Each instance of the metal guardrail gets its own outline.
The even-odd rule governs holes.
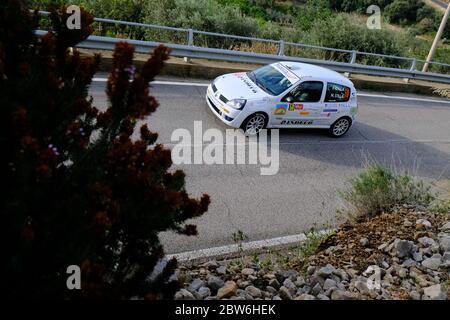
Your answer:
[[[269,64],[280,60],[302,62],[323,66],[341,72],[393,77],[450,83],[450,75],[430,72],[423,72],[416,70],[417,64],[427,62],[419,59],[341,49],[298,43],[286,42],[282,40],[275,40],[231,35],[187,29],[124,21],[99,18],[94,18],[94,21],[104,23],[169,31],[181,32],[185,33],[185,44],[163,43],[172,50],[172,56],[238,62],[261,64]],[[212,36],[254,42],[268,43],[277,45],[277,54],[272,54],[195,46],[194,41],[195,35]],[[137,53],[148,53],[162,42],[107,37],[93,35],[77,46],[81,48],[104,50],[113,50],[116,43],[126,41],[135,46]],[[350,55],[348,62],[316,59],[285,55],[286,45],[305,49],[316,49]],[[409,63],[407,69],[362,64],[356,63],[358,56],[397,60]],[[450,68],[450,64],[441,63],[433,61],[429,64]],[[37,30],[37,35],[43,35],[47,31]],[[40,11],[41,15],[48,15],[48,12]]]

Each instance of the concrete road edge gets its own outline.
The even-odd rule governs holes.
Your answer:
[[[304,232],[299,234],[273,238],[269,239],[245,242],[240,245],[236,244],[209,248],[196,250],[173,254],[167,254],[165,258],[169,259],[176,258],[181,265],[189,265],[200,264],[213,259],[218,260],[227,260],[262,252],[269,250],[279,250],[300,245],[307,240],[307,236]],[[320,234],[332,233],[333,229],[324,229],[316,231]]]

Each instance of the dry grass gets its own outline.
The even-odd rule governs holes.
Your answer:
[[[232,49],[235,50],[247,52],[252,52],[268,54],[277,54],[279,49],[278,45],[273,43],[259,42],[253,42],[250,44],[245,43],[235,47],[235,48]]]
[[[444,88],[445,89],[439,88],[438,88],[434,90],[434,94],[435,93],[447,98],[450,98],[450,89]]]

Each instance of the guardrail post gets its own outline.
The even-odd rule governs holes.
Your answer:
[[[285,44],[284,40],[280,40],[279,43],[278,53],[276,53],[280,56],[284,55],[284,52]]]
[[[354,64],[356,62],[357,54],[355,50],[352,51],[352,52],[350,64]]]
[[[415,71],[416,69],[417,61],[415,58],[413,59],[412,60],[410,71]]]
[[[351,54],[351,58],[349,63],[352,64],[356,63],[357,53],[354,49]],[[350,72],[345,72],[344,75],[349,78],[351,76]]]
[[[410,71],[415,71],[416,69],[417,61],[414,57],[412,60],[411,58],[411,64]],[[409,83],[409,80],[411,79],[407,78],[403,78],[403,80],[405,83]]]
[[[188,29],[187,40],[187,45],[189,46],[193,46],[193,29]]]
[[[193,29],[188,29],[187,38],[187,45],[189,46],[193,46],[194,44],[194,36]],[[188,57],[184,57],[184,61],[186,62],[190,62],[190,59]]]

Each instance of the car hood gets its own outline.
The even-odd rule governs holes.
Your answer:
[[[256,99],[266,97],[269,95],[256,85],[246,74],[247,73],[241,72],[243,73],[236,73],[224,75],[219,77],[215,80],[214,84],[218,90],[223,96],[229,100],[236,99]]]

